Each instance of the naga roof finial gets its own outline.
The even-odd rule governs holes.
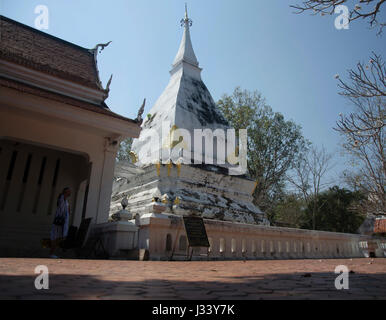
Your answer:
[[[106,89],[103,88],[99,75],[99,71],[97,61],[98,48],[100,48],[99,53],[113,41],[110,41],[104,44],[98,44],[92,49],[87,50],[92,54],[93,54],[94,58],[95,65],[97,76],[97,86],[102,90],[106,91],[107,93],[105,96],[105,100],[108,96],[108,90],[109,84]],[[111,79],[110,77],[110,81],[111,83]]]
[[[146,98],[145,98],[141,107],[138,112],[137,118],[134,120],[138,123],[142,123],[143,119],[142,117],[144,110],[146,102]]]
[[[113,41],[110,41],[104,44],[98,44],[92,49],[90,50],[97,51],[99,47],[101,48],[99,52],[100,54],[102,50],[103,51],[105,47],[106,47]]]

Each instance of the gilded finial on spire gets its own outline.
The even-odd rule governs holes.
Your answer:
[[[185,2],[185,16],[183,20],[182,18],[181,22],[180,20],[181,26],[192,26],[192,21],[188,16],[187,5]]]
[[[192,25],[192,21],[188,15],[187,6],[185,3],[185,17],[180,21],[182,27],[184,27],[183,35],[179,49],[173,63],[173,68],[177,66],[182,62],[186,62],[193,66],[198,67],[199,64],[195,55],[193,49],[190,36],[190,28],[188,28]]]

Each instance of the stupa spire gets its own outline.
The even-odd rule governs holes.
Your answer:
[[[184,28],[184,31],[181,43],[177,54],[174,60],[173,64],[173,68],[177,66],[181,63],[186,62],[198,68],[199,64],[195,55],[192,44],[190,34],[190,28],[192,25],[192,20],[188,16],[187,6],[185,3],[185,17],[181,20],[181,24]]]
[[[189,30],[192,23],[188,15],[187,8],[181,21],[184,31],[180,47],[174,62],[169,83],[149,112],[149,115],[142,125],[142,130],[139,138],[134,140],[132,146],[132,151],[138,155],[140,166],[145,166],[151,163],[169,161],[172,156],[172,151],[182,155],[187,162],[197,158],[203,157],[203,150],[195,150],[194,143],[194,129],[228,129],[228,124],[217,107],[210,93],[201,78],[201,71],[192,47]],[[176,145],[180,138],[176,138],[181,131],[177,129],[182,129],[189,133],[191,138],[187,138]],[[153,141],[151,137],[156,137],[160,138],[158,144]],[[216,162],[217,148],[212,154]],[[220,143],[219,137],[215,143]]]
[[[185,20],[186,20],[190,19],[188,17],[187,4],[186,2],[185,5]]]

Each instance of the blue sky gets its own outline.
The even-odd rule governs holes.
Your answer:
[[[338,90],[334,74],[340,74],[344,79],[347,69],[355,67],[358,61],[367,62],[372,51],[382,54],[385,59],[386,44],[385,37],[378,37],[375,30],[370,30],[366,22],[359,21],[351,24],[349,30],[338,30],[333,26],[336,16],[311,16],[307,13],[297,16],[289,6],[301,0],[241,0],[193,0],[187,1],[189,14],[193,21],[191,32],[194,50],[203,70],[202,76],[215,101],[224,93],[231,93],[236,86],[251,90],[259,90],[273,108],[302,126],[304,136],[318,146],[325,145],[328,150],[336,154],[336,165],[329,177],[335,177],[346,167],[344,159],[340,157],[340,136],[332,129],[340,112],[347,113],[352,109],[347,101],[337,94]],[[105,85],[110,75],[114,74],[108,105],[115,112],[134,118],[145,96],[147,100],[146,114],[168,83],[171,64],[178,49],[183,30],[178,24],[184,13],[184,0],[116,0],[112,1],[90,0],[0,0],[1,14],[33,27],[36,16],[33,9],[40,4],[48,6],[50,16],[48,33],[87,48],[112,40],[112,44],[99,55],[98,62],[102,81]],[[353,6],[355,2],[349,2],[348,6]]]

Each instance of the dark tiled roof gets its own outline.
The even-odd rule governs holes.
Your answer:
[[[10,19],[0,15],[0,58],[12,62],[46,73],[90,87],[99,90],[103,90],[98,86],[99,82],[97,68],[93,53],[89,50],[55,37]]]
[[[15,63],[41,72],[95,89],[104,92],[100,87],[98,73],[94,55],[90,50],[79,46],[37,30],[13,20],[0,15],[0,59]],[[135,121],[115,113],[110,110],[104,102],[98,104],[94,104],[86,102],[60,94],[12,80],[0,76],[0,86],[10,88],[22,92],[35,95],[81,108],[87,110],[132,123],[137,123]]]
[[[374,233],[386,233],[386,218],[382,218],[380,219],[376,219],[374,225]]]
[[[81,108],[89,111],[98,113],[103,115],[130,122],[139,125],[136,121],[125,117],[115,113],[108,109],[105,104],[105,108],[75,99],[62,95],[31,86],[15,81],[7,79],[0,77],[0,87],[5,87],[17,90],[24,93],[31,94],[52,100],[60,102]]]

